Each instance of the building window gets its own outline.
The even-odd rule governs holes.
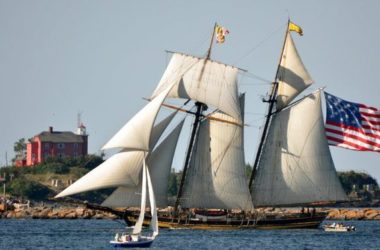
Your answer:
[[[63,143],[58,143],[57,148],[60,149],[64,149],[65,148],[65,144]]]
[[[74,143],[74,149],[78,149],[78,143]]]
[[[64,158],[66,156],[62,153],[59,153],[58,156],[60,158]]]
[[[49,149],[50,148],[50,144],[49,143],[45,143],[44,146],[45,149]]]

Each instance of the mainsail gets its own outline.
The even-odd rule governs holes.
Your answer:
[[[253,208],[245,174],[245,168],[243,132],[243,127],[241,126],[209,119],[205,119],[201,123],[195,147],[184,187],[184,193],[179,204],[183,207],[212,208],[222,208],[226,209],[239,208],[245,210],[249,210]],[[220,112],[216,112],[211,116],[227,121],[237,122],[234,118]],[[244,95],[241,96],[242,110],[243,110],[244,100]]]
[[[252,198],[255,206],[280,206],[346,200],[346,196],[342,188],[338,178],[324,133],[324,125],[321,105],[320,90],[306,97],[297,103],[273,115],[272,120],[252,190]]]

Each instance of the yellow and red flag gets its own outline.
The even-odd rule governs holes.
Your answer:
[[[219,43],[224,43],[225,40],[225,36],[229,34],[229,30],[224,27],[217,25],[216,26],[215,30],[216,38],[216,42]]]
[[[293,31],[298,33],[298,34],[302,36],[303,35],[303,31],[301,27],[297,25],[292,22],[289,22],[289,26],[288,27],[289,31]]]

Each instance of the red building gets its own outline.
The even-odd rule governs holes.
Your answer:
[[[69,131],[53,131],[53,127],[49,127],[49,131],[45,131],[33,137],[30,143],[27,144],[26,161],[25,166],[32,166],[41,163],[46,159],[50,157],[58,157],[62,158],[67,157],[79,157],[87,155],[88,151],[88,137],[85,126],[82,124],[78,127],[77,134]]]

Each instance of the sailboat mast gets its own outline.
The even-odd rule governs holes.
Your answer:
[[[185,163],[177,196],[177,197],[174,208],[176,212],[178,209],[179,204],[183,194],[183,188],[185,181],[187,170],[188,170],[191,157],[194,145],[202,115],[202,112],[208,108],[206,104],[200,102],[196,102],[195,104],[197,108],[194,121],[191,135],[187,151],[186,160],[185,158]],[[217,24],[218,23],[215,23],[211,37],[210,43],[205,60],[205,63],[203,64],[203,68],[199,77],[200,82],[201,81],[206,63],[206,61],[210,59],[212,47],[214,39],[215,31]]]
[[[286,29],[285,36],[279,61],[275,77],[275,81],[273,83],[271,93],[268,101],[265,102],[269,102],[268,112],[266,116],[266,120],[264,126],[262,134],[258,148],[255,160],[250,178],[249,183],[249,189],[251,190],[253,182],[254,179],[256,174],[258,165],[262,152],[263,147],[268,131],[269,126],[271,119],[274,106],[274,105],[276,101],[277,92],[279,83],[278,82],[280,66],[285,48],[286,38],[288,34],[289,30],[290,19],[288,19],[288,21]]]
[[[179,204],[181,198],[183,194],[183,188],[187,171],[189,164],[191,156],[195,141],[203,110],[207,109],[207,107],[204,103],[196,102],[195,104],[197,108],[194,121],[191,135],[190,140],[187,151],[184,168],[183,171],[179,188],[175,205],[175,211],[177,211]]]
[[[216,27],[217,26],[217,22],[216,24],[215,22],[213,32],[211,38],[210,44],[207,52],[206,59],[206,60],[210,59],[212,47],[214,39]]]

